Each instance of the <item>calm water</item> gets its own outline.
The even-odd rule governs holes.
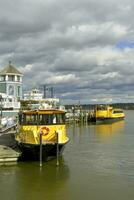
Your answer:
[[[82,126],[76,125],[75,126],[71,125],[68,128],[68,132],[70,140],[66,147],[63,155],[60,161],[60,165],[57,169],[55,160],[44,163],[42,169],[39,168],[39,162],[19,163],[15,166],[0,167],[0,200],[40,200],[44,199],[49,200],[70,200],[75,199],[79,200],[84,199],[106,199],[129,200],[134,199],[134,111],[126,111],[126,117],[125,121],[116,122],[112,124],[86,125]]]

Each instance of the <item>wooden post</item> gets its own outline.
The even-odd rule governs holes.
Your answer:
[[[56,146],[56,166],[59,166],[59,136],[57,131],[56,134],[57,141]]]
[[[2,95],[0,95],[0,111],[1,109],[0,115],[2,119]]]
[[[42,131],[40,134],[40,167],[42,167]]]

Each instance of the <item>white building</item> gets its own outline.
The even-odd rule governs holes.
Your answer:
[[[7,66],[2,70],[0,72],[0,96],[1,102],[3,109],[19,109],[20,107],[20,99],[22,99],[22,78],[23,74],[10,63],[12,62],[9,62],[8,66]]]
[[[23,102],[26,101],[32,101],[30,100],[36,101],[37,104],[35,104],[36,109],[37,108],[44,109],[57,108],[63,110],[65,110],[65,107],[61,105],[60,106],[60,102],[59,98],[44,98],[44,94],[39,90],[37,89],[33,89],[33,90],[29,92],[24,94]],[[31,102],[30,103],[31,105]]]
[[[43,93],[39,92],[41,91],[37,89],[33,89],[33,90],[29,92],[24,94],[24,100],[42,100],[43,98]]]

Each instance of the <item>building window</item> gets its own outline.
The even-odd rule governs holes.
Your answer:
[[[20,76],[17,76],[17,81],[20,82]]]
[[[14,95],[14,86],[12,85],[10,85],[8,89],[8,94],[10,95]]]
[[[18,93],[17,91],[19,97],[20,95],[20,86],[18,86]]]
[[[15,76],[13,75],[8,75],[8,81],[15,81]]]
[[[0,77],[0,81],[5,81],[5,75],[1,75]]]

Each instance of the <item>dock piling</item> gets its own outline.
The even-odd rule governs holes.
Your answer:
[[[57,131],[56,134],[57,141],[56,146],[56,166],[59,166],[59,136]]]
[[[40,167],[42,167],[42,131],[40,134]]]

